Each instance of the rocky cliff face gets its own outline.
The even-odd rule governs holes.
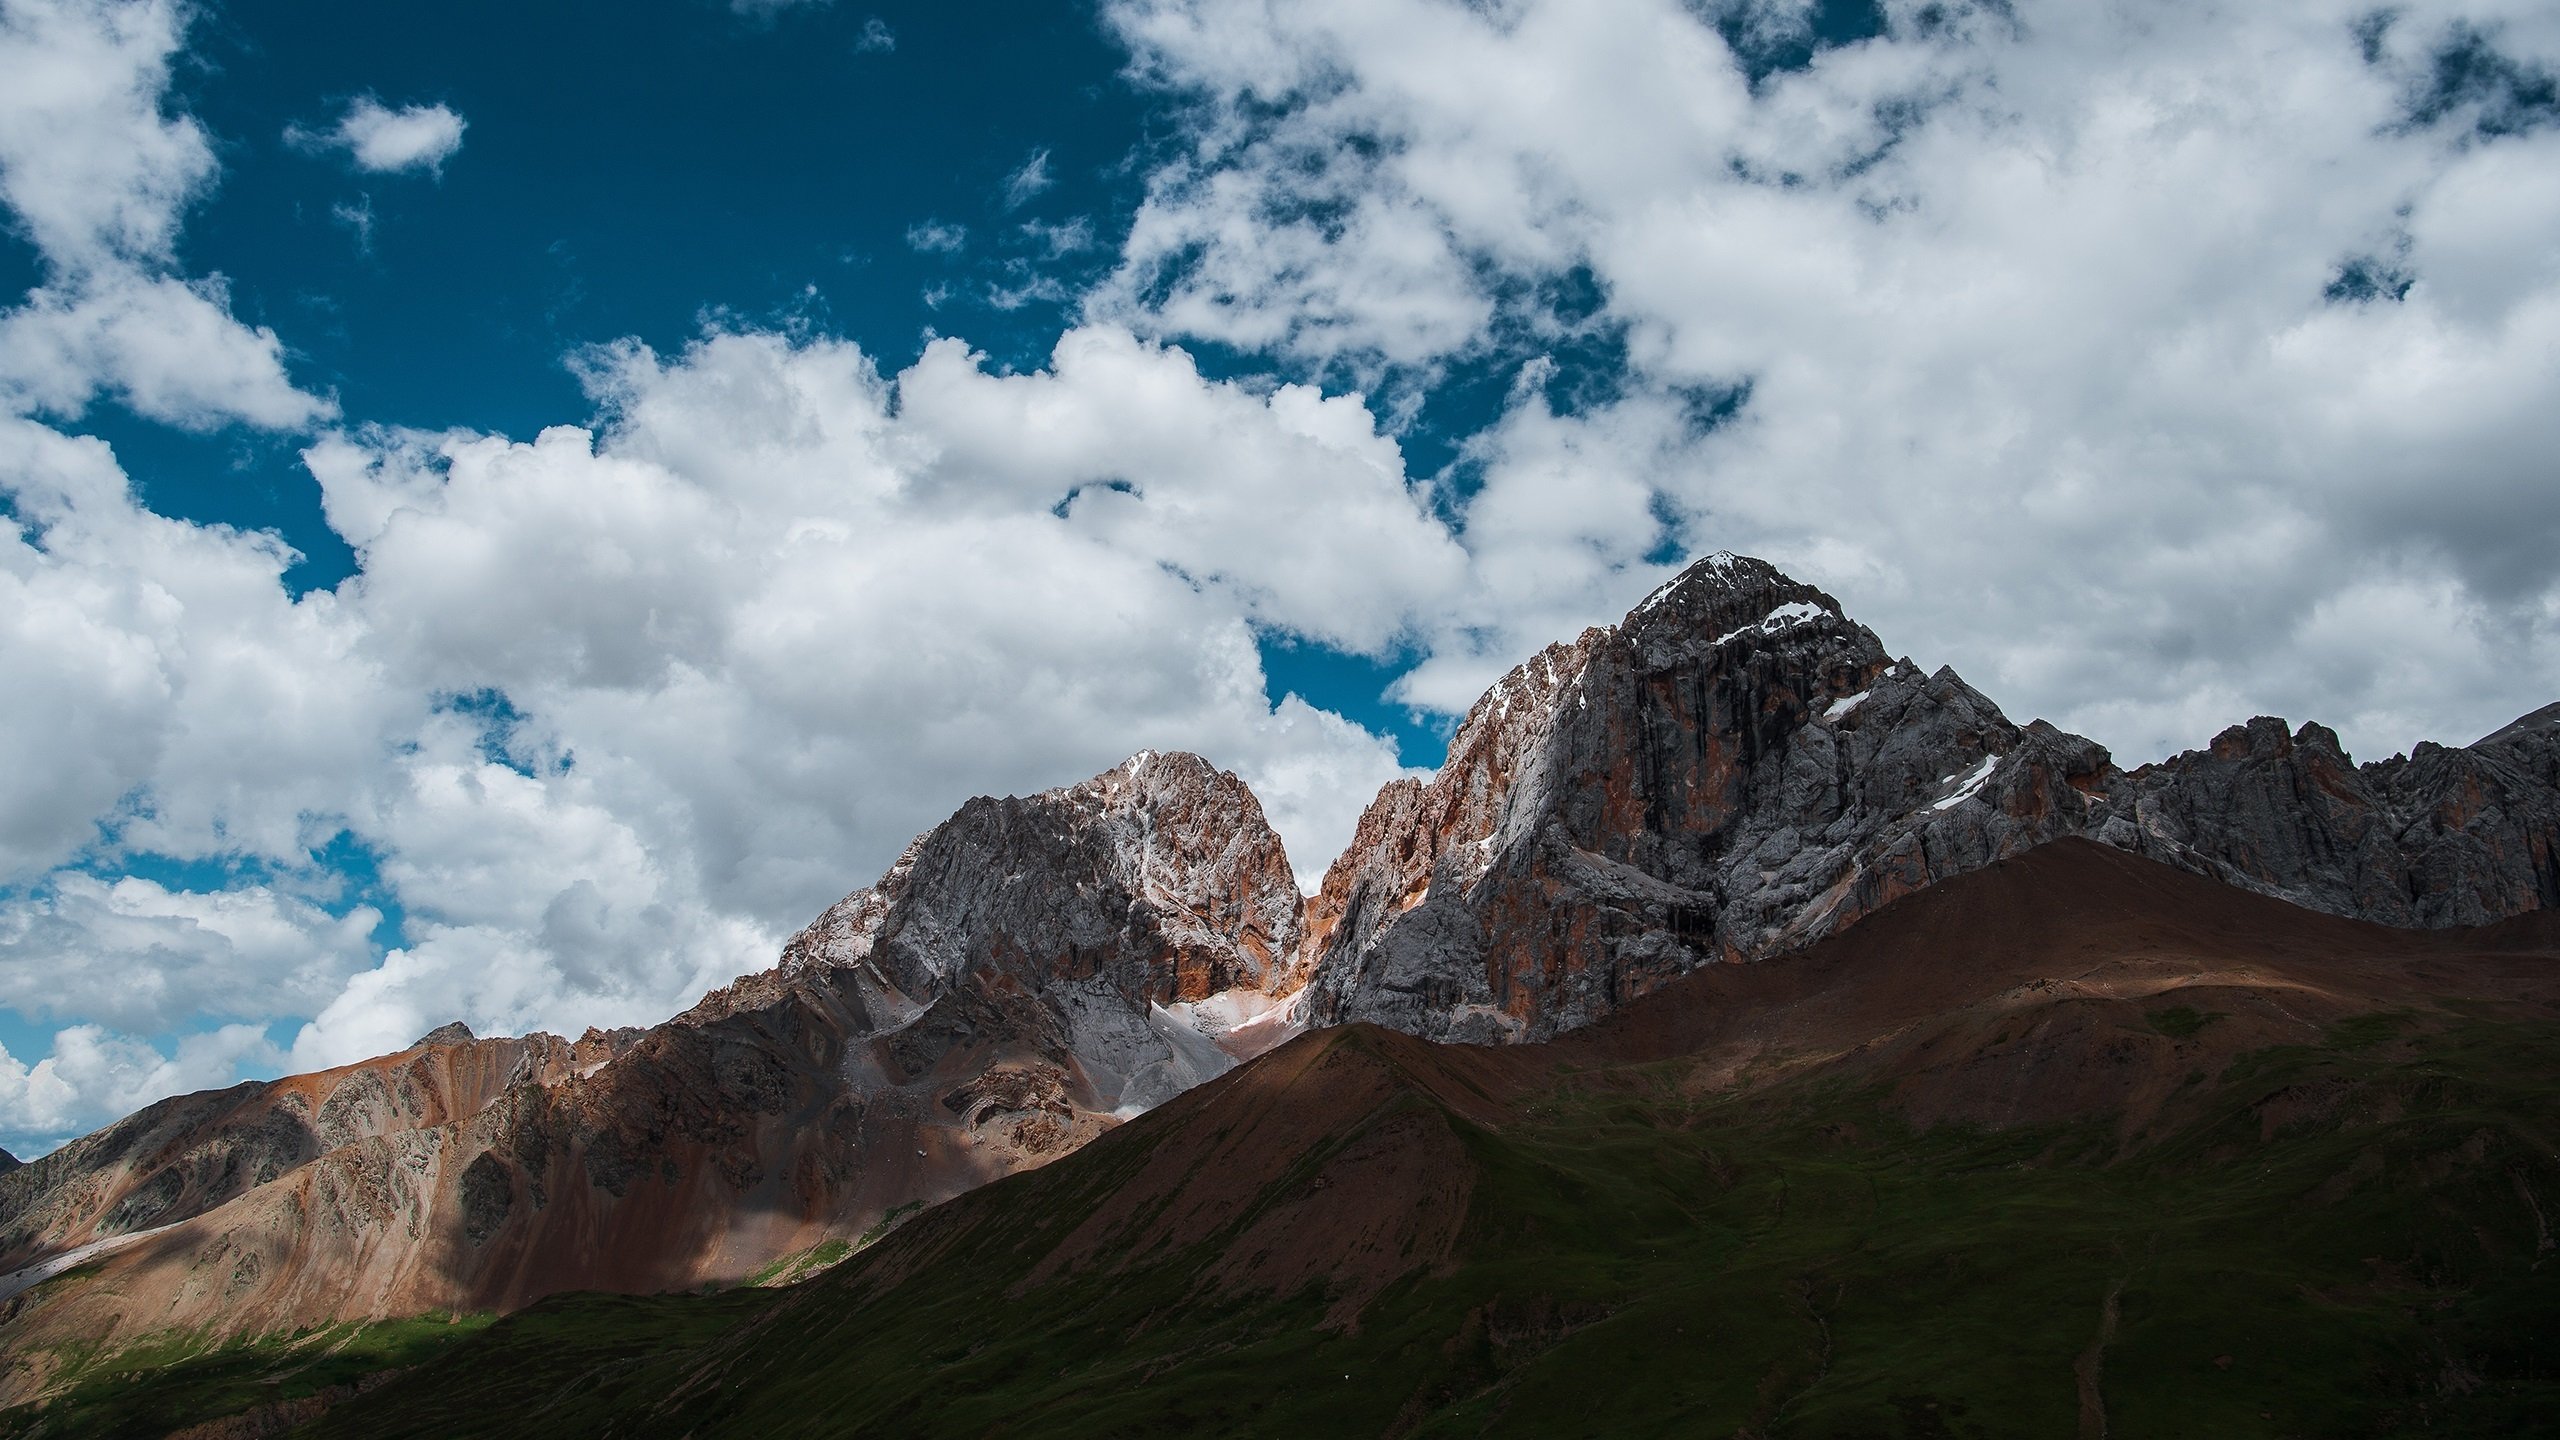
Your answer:
[[[1283,848],[1240,781],[1193,756],[1152,754],[1077,786],[1020,799],[976,800],[916,842],[878,884],[841,901],[789,944],[778,967],[715,992],[683,1016],[591,1055],[553,1037],[433,1045],[340,1072],[164,1102],[0,1183],[0,1222],[20,1258],[143,1228],[169,1227],[115,1251],[85,1283],[34,1290],[9,1304],[10,1346],[174,1328],[248,1334],[341,1318],[514,1307],[561,1289],[665,1290],[738,1279],[770,1261],[1074,1149],[1117,1119],[1226,1069],[1264,1043],[1278,1002],[1297,988],[1299,900]]]
[[[2123,776],[2096,837],[2219,879],[2324,911],[2406,927],[2480,925],[2535,909],[2560,907],[2560,707],[2550,707],[2462,750],[2422,742],[2411,754],[2357,767],[2343,752],[2334,733],[2314,723],[2289,732],[2283,721],[2262,717],[2224,731],[2209,746]]]
[[[841,901],[787,946],[776,978],[785,983],[823,976],[899,1020],[893,1048],[900,1065],[918,1070],[985,1033],[1030,1039],[1072,1067],[1084,1093],[1101,1109],[1146,1109],[1235,1063],[1215,1041],[1250,1049],[1251,1039],[1229,1035],[1239,1021],[1263,1015],[1301,988],[1300,899],[1281,845],[1244,782],[1192,755],[1145,753],[1083,784],[1026,798],[976,799],[909,848],[878,885]]]
[[[1829,596],[1756,560],[1722,554],[1699,562],[1620,623],[1547,650],[1507,676],[1468,715],[1438,776],[1383,792],[1309,908],[1312,1022],[1367,1020],[1440,1040],[1535,1040],[1578,1027],[1703,963],[1764,958],[1822,937],[1904,894],[2065,835],[2086,835],[2313,908],[2397,925],[2475,924],[2560,902],[2560,706],[2462,751],[2437,748],[2358,769],[2324,728],[2255,720],[2199,751],[2127,774],[2097,744],[2038,722],[2019,727],[1953,673],[1895,660]]]

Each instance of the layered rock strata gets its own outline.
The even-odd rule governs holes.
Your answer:
[[[2209,745],[2113,780],[2114,801],[2094,835],[2110,843],[2313,909],[2405,927],[2477,926],[2537,909],[2560,907],[2560,705],[2537,712],[2464,749],[2423,742],[2409,755],[2357,766],[2326,727],[2262,717],[2224,731]]]

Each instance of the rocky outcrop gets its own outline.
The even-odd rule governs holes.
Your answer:
[[[1245,783],[1194,755],[1145,753],[1085,783],[1027,798],[975,799],[909,848],[878,885],[840,901],[785,948],[778,983],[825,975],[898,1022],[897,1060],[909,1069],[929,1067],[952,1048],[985,1033],[1029,1038],[1073,1068],[1086,1092],[1103,1109],[1146,1109],[1234,1063],[1217,1043],[1232,1027],[1225,1019],[1262,1015],[1301,987],[1300,898],[1283,849]]]
[[[653,1291],[735,1282],[771,1261],[1057,1156],[1279,1037],[1266,1022],[1298,984],[1299,900],[1284,851],[1241,782],[1192,755],[1145,754],[1084,784],[1025,798],[975,800],[912,845],[881,882],[840,902],[789,943],[778,966],[713,993],[684,1015],[592,1055],[551,1037],[440,1042],[341,1072],[167,1102],[71,1147],[20,1189],[22,1215],[92,1217],[166,1184],[176,1201],[113,1223],[170,1227],[112,1252],[76,1282],[36,1288],[10,1305],[10,1348],[168,1328],[254,1334],[335,1319],[515,1307],[562,1289]],[[532,1057],[506,1076],[441,1106],[412,1102],[433,1088],[407,1079],[420,1065],[501,1053]],[[24,1255],[101,1227],[24,1223]]]
[[[1362,1019],[1441,1039],[1526,1040],[1568,1031],[1705,962],[1759,958],[1804,944],[1913,889],[2085,827],[2105,751],[2047,727],[2019,728],[1947,669],[1931,674],[1891,656],[1828,595],[1752,559],[1720,555],[1698,563],[1615,626],[1551,648],[1507,676],[1470,713],[1435,779],[1382,794],[1311,908],[1319,951],[1309,1008],[1319,1024]]]
[[[1513,670],[1469,712],[1438,775],[1383,791],[1309,907],[1312,1022],[1368,1020],[1434,1039],[1533,1041],[1587,1024],[1675,976],[1711,962],[1759,959],[1803,946],[1910,892],[2066,835],[2085,835],[2316,909],[2403,926],[2471,925],[2560,903],[2560,707],[2540,712],[2463,751],[2423,744],[2414,755],[2356,768],[2327,729],[2262,720],[2228,731],[2209,748],[2126,774],[2100,746],[2039,721],[2020,727],[1952,672],[1894,659],[1828,595],[1744,556],[1702,559],[1612,627],[1590,630]]]
[[[2404,927],[2479,925],[2560,903],[2560,708],[2552,706],[2462,750],[2422,742],[2411,754],[2357,767],[2343,751],[2334,732],[2314,723],[2290,731],[2282,720],[2262,717],[2224,731],[2211,745],[2123,776],[2098,839],[2312,908]]]

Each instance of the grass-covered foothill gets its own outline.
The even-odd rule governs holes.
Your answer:
[[[0,1410],[0,1440],[123,1440],[127,1437],[158,1437],[212,1420],[251,1415],[278,1426],[445,1352],[489,1326],[492,1317],[432,1315],[382,1323],[341,1325],[244,1342],[218,1343],[190,1336],[162,1335],[108,1354],[74,1350],[38,1357],[62,1387],[44,1404]],[[243,1434],[282,1433],[275,1429],[251,1429]]]
[[[1680,1061],[1565,1073],[1491,1120],[1466,1118],[1418,1084],[1368,1109],[1233,1207],[1232,1224],[1198,1243],[1053,1275],[1037,1268],[1086,1214],[1142,1174],[1160,1140],[1101,1146],[924,1215],[867,1255],[788,1292],[651,1300],[562,1297],[494,1326],[433,1364],[333,1411],[309,1433],[326,1436],[1765,1436],[2513,1436],[2560,1417],[2560,1036],[2543,1024],[2398,1016],[2348,1023],[2314,1043],[2251,1051],[2131,1149],[2113,1121],[2000,1132],[1905,1125],[1884,1091],[1814,1079],[1742,1095],[1698,1093]],[[1396,1277],[1345,1326],[1321,1284],[1276,1294],[1234,1284],[1232,1247],[1258,1216],[1297,1199],[1369,1138],[1446,1128],[1471,1179],[1463,1226],[1446,1258]],[[1360,1235],[1304,1236],[1304,1244],[1358,1249]]]

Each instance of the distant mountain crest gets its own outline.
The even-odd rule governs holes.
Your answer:
[[[2355,766],[2327,728],[2260,717],[2164,762],[2125,772],[2101,746],[2040,721],[2020,726],[1955,673],[1895,658],[1829,595],[1749,556],[1702,558],[1627,614],[1530,656],[1471,706],[1438,773],[1385,786],[1313,897],[1300,897],[1282,846],[1245,783],[1194,754],[1144,751],[1088,780],[1031,796],[972,799],[788,942],[773,969],[742,977],[653,1030],[484,1040],[449,1024],[404,1052],[340,1070],[164,1101],[0,1179],[0,1267],[44,1263],[108,1242],[87,1276],[12,1299],[2,1337],[102,1340],[155,1329],[255,1332],[371,1316],[516,1307],[561,1289],[663,1290],[726,1282],[1055,1156],[1312,1026],[1371,1022],[1429,1040],[1522,1041],[1579,1029],[1704,966],[1777,957],[1839,932],[1903,896],[2065,837],[2085,837],[2304,907],[2405,927],[2467,926],[2560,905],[2560,704],[2474,744]]]

